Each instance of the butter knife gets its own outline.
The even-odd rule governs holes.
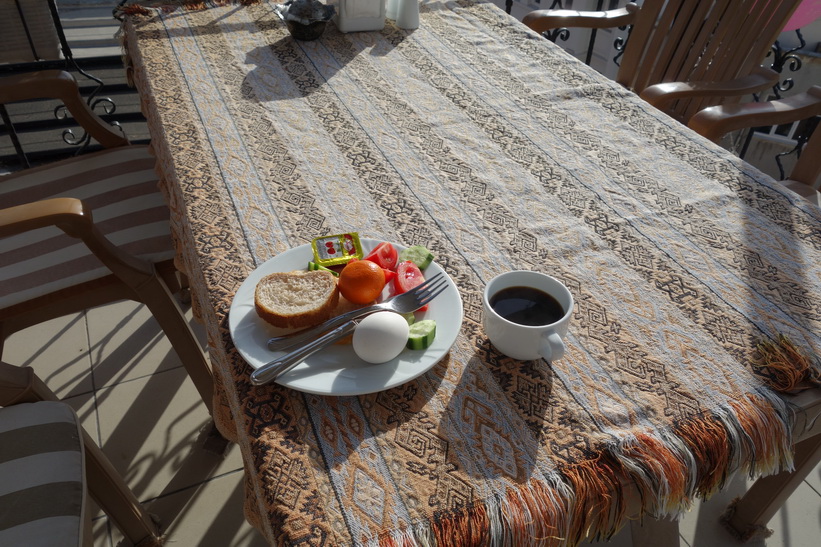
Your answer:
[[[316,339],[286,354],[263,365],[252,372],[250,376],[251,383],[255,385],[263,385],[271,382],[281,375],[292,369],[311,355],[353,332],[361,319],[353,319],[333,329]]]

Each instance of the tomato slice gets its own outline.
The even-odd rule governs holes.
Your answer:
[[[397,276],[393,279],[396,294],[403,293],[422,283],[424,280],[423,274],[416,264],[411,261],[404,261],[399,263],[396,269]]]
[[[404,261],[399,263],[396,269],[396,276],[393,280],[394,289],[396,294],[403,293],[415,287],[425,281],[423,274],[417,265],[411,261]],[[417,311],[426,311],[429,306],[425,305]]]
[[[400,262],[396,269],[396,277],[393,278],[393,285],[394,291],[398,294],[408,291],[426,280],[418,266],[409,260],[405,260],[404,262]],[[417,311],[426,311],[428,308],[427,303]]]
[[[382,242],[367,255],[364,259],[369,260],[375,263],[385,270],[395,270],[398,262],[398,252],[392,244],[388,242]]]
[[[397,275],[396,271],[392,270],[384,269],[383,267],[383,271],[385,275],[386,284],[392,282],[392,281],[396,276]]]

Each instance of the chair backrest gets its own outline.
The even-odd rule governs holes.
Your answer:
[[[616,81],[638,93],[653,84],[668,82],[724,81],[747,75],[764,62],[766,55],[791,16],[802,0],[645,0],[638,12],[622,60]],[[677,102],[670,113],[675,117],[684,120],[705,107],[734,100],[713,97]]]
[[[0,64],[33,62],[48,60],[58,60],[63,58],[60,36],[61,30],[56,5],[53,0],[0,0]]]

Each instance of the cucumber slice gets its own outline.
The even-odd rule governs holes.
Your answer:
[[[411,312],[410,313],[406,313],[401,315],[407,320],[408,325],[412,325],[415,321],[416,320],[415,313]]]
[[[331,269],[327,268],[312,261],[309,261],[308,266],[308,270],[322,270],[331,272],[334,276],[339,276],[338,272]]]
[[[436,324],[435,320],[429,319],[414,322],[409,329],[409,336],[407,344],[407,348],[414,350],[420,350],[427,349],[432,343],[435,337],[436,331]]]
[[[432,262],[434,257],[426,247],[419,245],[414,245],[416,246],[407,247],[399,253],[399,262],[408,261],[413,261],[420,270],[424,270]]]

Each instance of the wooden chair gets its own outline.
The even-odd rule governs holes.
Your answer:
[[[781,100],[709,107],[695,115],[688,124],[693,129],[708,138],[716,142],[729,132],[749,127],[768,126],[790,123],[821,115],[821,86],[813,86],[807,91]],[[821,206],[821,195],[816,187],[821,176],[821,130],[816,128],[800,153],[797,163],[783,184],[800,195]]]
[[[97,96],[103,88],[103,81],[80,67],[76,61],[65,34],[60,17],[56,0],[5,0],[0,3],[0,74],[11,74],[56,68],[69,70],[81,75],[94,84],[85,99],[93,110],[98,104],[105,109],[106,113],[111,114],[116,110],[116,106],[110,98]],[[29,167],[29,159],[19,139],[16,127],[4,106],[0,104],[0,117],[8,132],[21,164],[25,167]],[[88,135],[75,135],[71,129],[64,131],[64,140],[68,143],[84,148],[89,142]]]
[[[805,391],[792,397],[791,402],[799,411],[795,413],[799,422],[796,427],[795,470],[758,479],[741,498],[735,500],[722,517],[722,522],[739,539],[745,541],[755,537],[766,537],[769,533],[766,526],[784,503],[821,460],[821,422],[818,418],[821,407],[821,393],[816,389]],[[785,99],[736,105],[715,106],[704,109],[690,119],[689,126],[711,140],[716,141],[731,131],[745,128],[789,123],[821,115],[821,86],[813,86],[806,92],[797,94]],[[821,175],[821,129],[816,128],[806,144],[789,176],[781,183],[821,207],[821,193],[816,189]]]
[[[697,112],[711,105],[737,102],[745,95],[769,88],[779,80],[776,71],[759,66],[801,0],[645,0],[641,7],[631,2],[625,8],[600,12],[580,12],[568,10],[537,10],[526,15],[522,22],[539,33],[552,29],[573,27],[604,28],[633,25],[615,81],[639,94],[646,101],[685,124]]]
[[[144,303],[154,316],[169,339],[210,412],[212,408],[213,378],[204,352],[173,295],[180,289],[180,280],[174,267],[168,208],[159,192],[154,159],[147,146],[131,146],[120,133],[102,122],[79,96],[76,83],[68,72],[53,70],[0,78],[0,103],[46,97],[62,100],[76,120],[107,149],[0,177],[0,299],[0,357],[4,341],[10,334],[43,321],[117,300],[130,299]]]
[[[146,512],[110,461],[82,427],[74,411],[66,404],[57,402],[57,398],[29,368],[17,367],[0,362],[0,481],[4,504],[0,517],[0,545],[90,545],[91,516],[85,504],[86,490],[134,546],[146,547],[163,544],[158,526]]]

